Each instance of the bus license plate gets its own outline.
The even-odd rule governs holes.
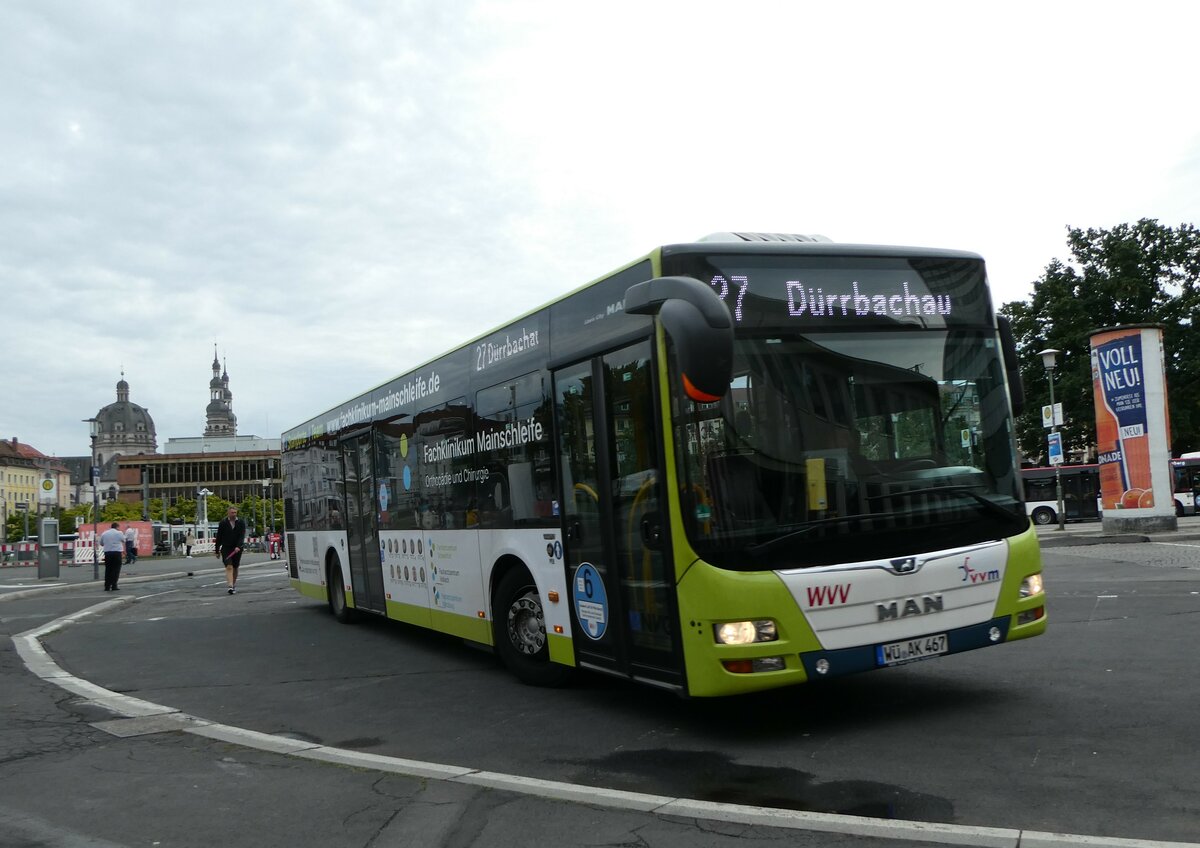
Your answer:
[[[947,634],[937,634],[914,639],[885,644],[877,646],[877,660],[879,665],[884,666],[910,662],[945,654],[948,648]]]

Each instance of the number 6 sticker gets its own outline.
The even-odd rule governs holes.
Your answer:
[[[576,615],[587,636],[595,641],[601,639],[606,631],[608,619],[608,609],[606,593],[601,575],[591,563],[584,562],[577,567],[573,580],[573,596]]]

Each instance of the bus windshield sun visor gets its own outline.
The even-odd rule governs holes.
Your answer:
[[[727,307],[713,288],[692,277],[673,276],[653,279],[636,284],[626,290],[624,308],[625,313],[657,315],[675,347],[685,392],[692,400],[703,403],[715,402],[727,393],[732,375],[733,345],[733,323]]]

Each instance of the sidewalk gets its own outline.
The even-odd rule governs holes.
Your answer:
[[[1043,549],[1059,547],[1108,544],[1120,544],[1154,542],[1177,542],[1200,541],[1200,516],[1191,515],[1178,518],[1178,530],[1169,532],[1144,534],[1131,533],[1105,534],[1102,521],[1095,521],[1067,523],[1064,530],[1060,530],[1056,524],[1035,527],[1039,541]]]
[[[39,579],[37,562],[15,566],[9,565],[0,570],[0,600],[58,589],[65,589],[95,583],[98,587],[103,581],[103,561],[95,569],[92,564],[60,566],[58,578]],[[120,577],[121,584],[168,578],[180,578],[205,574],[224,574],[224,568],[213,554],[188,557],[181,556],[141,557],[132,565],[123,566]],[[276,566],[282,570],[287,566],[287,559],[271,560],[266,553],[249,553],[243,556],[242,567]]]

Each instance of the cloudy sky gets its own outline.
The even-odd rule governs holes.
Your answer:
[[[202,433],[214,345],[228,365],[240,434],[274,435],[652,249],[722,230],[821,233],[838,241],[925,245],[975,250],[987,258],[997,303],[1026,298],[1049,260],[1066,257],[1065,227],[1107,227],[1149,216],[1171,226],[1200,219],[1200,112],[1194,105],[1200,3],[994,3],[622,2],[593,3],[424,0],[161,3],[153,0],[6,0],[0,11],[0,330],[5,340],[0,432],[58,456],[88,453],[87,418],[112,400],[123,368],[134,401],[150,409],[160,441]]]

